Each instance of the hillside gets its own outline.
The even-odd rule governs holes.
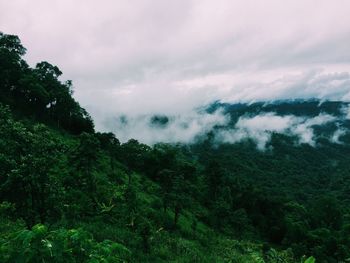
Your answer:
[[[217,102],[207,109],[208,113],[222,110],[224,115],[230,115],[230,121],[224,125],[218,125],[194,142],[187,144],[170,144],[160,143],[150,146],[132,139],[122,144],[113,133],[95,132],[91,117],[72,96],[72,83],[60,81],[61,70],[45,61],[32,68],[23,60],[25,49],[16,36],[0,34],[0,234],[0,262],[209,262],[314,262],[312,256],[319,262],[348,262],[350,257],[350,229],[349,204],[350,184],[347,106],[345,102],[291,101],[233,105]],[[166,126],[167,116],[152,118],[153,123]],[[264,124],[263,129],[256,125],[256,120]]]

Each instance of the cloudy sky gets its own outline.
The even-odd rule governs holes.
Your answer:
[[[75,87],[75,96],[94,116],[98,128],[103,128],[105,117],[123,114],[135,115],[155,113],[180,114],[217,99],[233,102],[311,97],[350,100],[350,0],[266,0],[262,1],[244,0],[175,0],[127,0],[0,0],[0,30],[7,34],[18,34],[28,51],[26,57],[31,65],[44,59],[58,66],[64,73],[64,79],[72,79]]]

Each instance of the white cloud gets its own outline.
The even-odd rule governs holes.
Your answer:
[[[335,121],[337,118],[334,116],[326,114],[320,114],[318,116],[301,121],[298,118],[295,123],[291,128],[291,133],[297,135],[299,138],[300,143],[306,143],[315,146],[314,136],[314,132],[313,131],[312,126],[319,125],[323,125],[327,123]]]
[[[245,117],[247,116],[240,117],[235,126],[234,129],[222,130],[217,133],[216,138],[217,142],[235,143],[249,138],[256,142],[258,150],[265,150],[268,142],[270,141],[272,133],[280,133],[295,136],[297,136],[299,143],[304,143],[312,145],[310,146],[315,146],[314,132],[312,127],[316,125],[323,125],[327,123],[336,121],[337,117],[330,115],[321,113],[320,115],[311,118],[305,117],[297,117],[292,115],[280,116],[275,115],[275,113],[265,113],[267,114],[262,114],[251,117]],[[332,139],[335,143],[337,138],[339,137],[337,132],[333,135]]]
[[[174,116],[185,114],[190,115],[194,108],[219,99],[230,102],[246,102],[266,100],[315,97],[321,99],[350,100],[350,15],[350,2],[346,0],[331,1],[323,0],[285,1],[273,0],[260,1],[246,0],[180,0],[174,1],[150,0],[132,0],[128,1],[114,0],[35,0],[0,1],[0,28],[6,33],[18,34],[29,51],[26,58],[32,65],[41,60],[46,60],[60,66],[66,79],[72,79],[75,86],[75,96],[94,118],[98,129],[103,130],[114,127],[106,122],[114,117],[126,114],[132,119],[142,115],[165,114]]]
[[[347,130],[343,128],[340,128],[336,130],[332,136],[330,140],[333,143],[341,144],[343,143],[340,138],[347,133]]]
[[[333,72],[329,77],[348,81],[350,71],[350,39],[349,16],[350,2],[345,0],[334,2],[324,0],[286,1],[269,0],[265,1],[238,1],[220,0],[215,2],[207,0],[174,1],[148,0],[131,1],[109,0],[98,1],[94,0],[58,0],[46,1],[13,0],[0,2],[0,28],[7,33],[18,34],[28,49],[27,58],[32,64],[41,60],[47,60],[59,66],[64,71],[66,77],[74,80],[77,98],[85,105],[92,109],[110,108],[112,112],[123,112],[124,101],[129,102],[130,98],[139,99],[137,109],[141,113],[150,103],[141,101],[145,93],[159,94],[157,100],[152,101],[152,107],[167,111],[167,104],[162,102],[165,93],[169,92],[172,98],[167,100],[179,104],[189,95],[184,90],[187,86],[180,88],[179,83],[197,82],[205,91],[210,90],[213,97],[227,95],[234,99],[263,99],[275,94],[287,98],[297,96],[331,96],[338,97],[336,88],[333,94],[333,85],[340,87],[339,82],[331,83],[327,76],[318,77],[304,89],[299,77],[313,69],[324,69],[326,73]],[[202,101],[195,97],[197,93],[190,92],[191,98],[187,100],[189,106],[195,107]],[[171,110],[175,113],[182,105],[178,105]],[[210,85],[206,82],[208,78],[212,80]],[[271,83],[272,87],[265,96]]]
[[[152,124],[152,115],[140,115],[131,117],[129,116],[121,116],[108,120],[106,124],[108,130],[112,130],[121,141],[125,142],[131,138],[136,139],[144,143],[153,144],[160,142],[175,143],[193,143],[197,137],[204,135],[212,130],[215,125],[225,125],[229,122],[229,117],[224,115],[219,111],[209,115],[207,112],[198,112],[190,112],[185,114],[167,117],[169,122],[161,126],[158,122]]]

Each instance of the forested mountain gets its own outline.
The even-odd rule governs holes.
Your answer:
[[[72,83],[60,81],[61,70],[46,62],[40,62],[32,69],[23,59],[25,51],[18,37],[0,33],[0,262],[261,262],[315,262],[350,262],[350,158],[348,104],[343,102],[292,101],[246,104],[231,104],[216,102],[205,109],[209,113],[220,111],[231,120],[224,125],[219,125],[190,144],[170,144],[160,143],[150,146],[132,139],[122,144],[113,134],[97,132],[89,115],[72,96]],[[167,125],[167,116],[154,116],[152,122],[156,125]]]
[[[7,35],[0,32],[0,85],[1,87],[0,100],[4,105],[9,105],[15,113],[33,120],[43,122],[52,126],[60,127],[74,134],[79,134],[82,132],[93,132],[93,123],[89,115],[84,109],[80,107],[78,102],[73,99],[72,94],[72,85],[71,80],[63,83],[58,79],[62,73],[58,68],[45,61],[37,64],[35,68],[30,68],[22,58],[26,50],[21,44],[17,36]]]

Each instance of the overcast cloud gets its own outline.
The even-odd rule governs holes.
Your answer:
[[[110,129],[105,120],[124,113],[135,118],[144,114],[158,113],[175,115],[189,113],[194,108],[218,99],[234,102],[296,98],[311,98],[350,100],[350,0],[305,0],[301,1],[289,0],[242,1],[226,0],[178,0],[174,1],[154,0],[73,0],[0,0],[0,31],[19,35],[28,52],[26,58],[32,65],[44,59],[59,66],[64,73],[64,78],[73,80],[76,98],[92,113],[98,129]]]

